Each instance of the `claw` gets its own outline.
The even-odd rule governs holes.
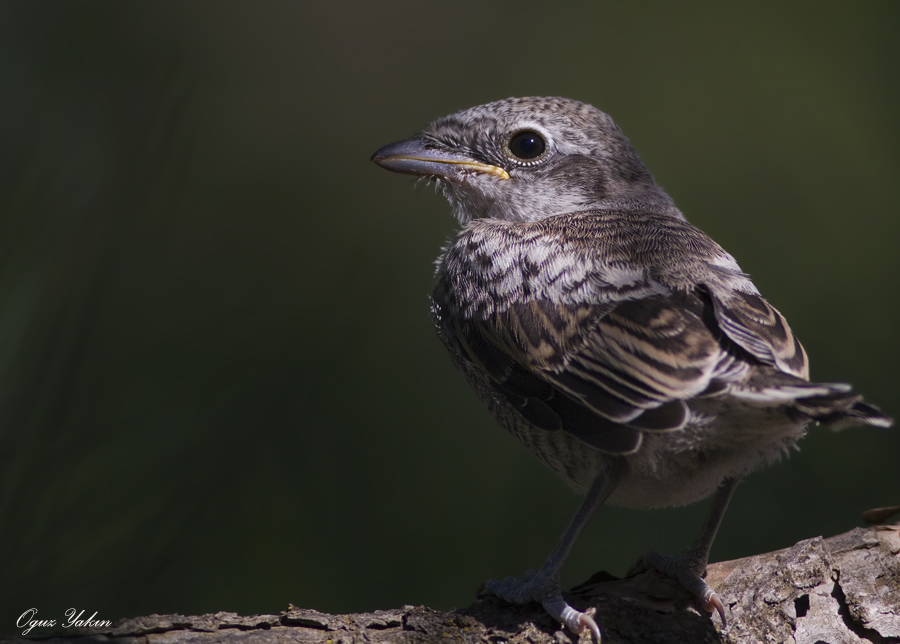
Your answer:
[[[705,563],[700,566],[684,555],[677,557],[667,557],[655,552],[649,552],[644,557],[642,562],[645,566],[652,567],[669,576],[678,579],[683,588],[696,597],[703,609],[710,613],[716,611],[722,620],[723,626],[727,624],[725,606],[716,593],[703,579]]]
[[[567,606],[562,615],[560,621],[571,631],[579,635],[583,634],[585,630],[589,630],[596,644],[601,644],[601,635],[600,630],[593,617],[595,610],[592,606],[584,612],[580,612],[568,606]]]
[[[600,629],[594,619],[595,608],[588,608],[584,613],[574,609],[563,599],[559,586],[558,578],[541,575],[541,572],[527,571],[524,580],[517,580],[509,576],[501,583],[491,579],[485,583],[485,591],[495,595],[510,603],[523,604],[532,601],[539,602],[549,615],[560,622],[571,631],[579,635],[588,630],[597,644],[601,641]]]
[[[726,614],[724,605],[715,591],[710,590],[710,592],[706,597],[702,598],[702,607],[708,612],[712,613],[714,610],[717,611],[722,621],[723,627],[727,626]]]

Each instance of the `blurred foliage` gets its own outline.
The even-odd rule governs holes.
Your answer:
[[[600,3],[576,10],[563,3],[270,2],[180,1],[129,2],[6,0],[0,4],[0,604],[0,633],[14,631],[15,618],[32,606],[47,620],[73,606],[106,619],[155,612],[278,612],[290,602],[327,611],[359,611],[413,603],[444,607],[468,605],[481,581],[539,566],[578,502],[568,490],[495,425],[446,358],[427,317],[432,261],[454,226],[443,200],[369,164],[372,151],[451,111],[512,95],[563,95],[590,102],[613,115],[688,217],[731,251],[804,340],[818,380],[851,382],[889,412],[898,415],[898,177],[900,173],[900,5],[890,0],[815,4]],[[743,556],[850,529],[865,508],[900,503],[897,473],[900,432],[862,429],[836,434],[814,431],[791,461],[751,477],[740,487],[713,551],[715,559]],[[563,581],[572,584],[603,568],[619,574],[647,548],[676,552],[696,534],[706,507],[700,506],[655,512],[602,509],[568,561]]]

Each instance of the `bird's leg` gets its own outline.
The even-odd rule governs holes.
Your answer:
[[[559,579],[560,570],[579,534],[596,510],[609,496],[615,488],[625,469],[624,460],[617,459],[607,471],[597,476],[573,518],[545,562],[537,572],[528,571],[522,580],[509,577],[502,581],[490,580],[485,583],[485,590],[511,603],[521,604],[533,601],[540,602],[546,611],[572,631],[579,634],[588,628],[596,640],[600,642],[600,631],[591,614],[578,611],[566,603],[562,596]]]
[[[703,579],[707,566],[710,549],[727,507],[739,480],[735,478],[726,478],[720,485],[715,495],[708,515],[700,534],[694,543],[686,548],[676,557],[668,557],[655,552],[645,554],[639,567],[652,567],[678,580],[683,587],[699,599],[704,609],[710,612],[717,610],[724,625],[726,621],[724,606],[718,596]]]

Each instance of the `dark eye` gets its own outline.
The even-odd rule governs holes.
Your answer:
[[[521,160],[532,160],[541,156],[546,149],[546,144],[542,136],[534,131],[528,130],[524,130],[512,136],[507,146],[512,155]]]

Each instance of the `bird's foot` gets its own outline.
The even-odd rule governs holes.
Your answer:
[[[679,556],[666,556],[656,552],[647,552],[635,567],[634,572],[638,572],[652,567],[667,575],[676,579],[686,590],[697,598],[701,606],[709,613],[716,611],[720,616],[723,626],[727,625],[724,605],[717,594],[703,579],[706,571],[706,561],[693,556],[691,552],[687,550]]]
[[[601,640],[600,630],[593,617],[594,609],[590,608],[583,612],[574,609],[563,599],[557,576],[545,576],[530,569],[521,581],[510,576],[502,581],[490,580],[485,583],[485,590],[510,603],[521,604],[538,601],[548,613],[571,631],[579,635],[587,631],[591,633],[596,643],[600,644]]]

